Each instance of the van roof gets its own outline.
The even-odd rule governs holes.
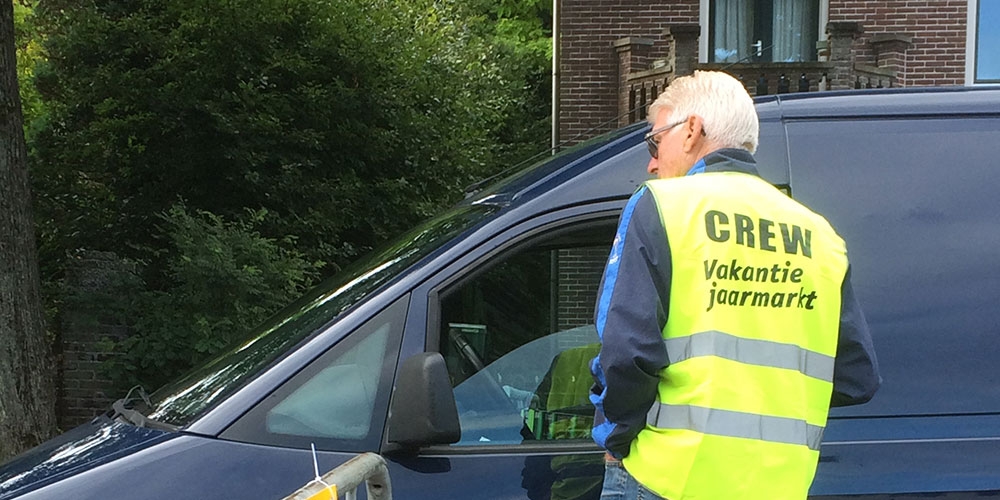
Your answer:
[[[957,86],[953,87],[915,87],[884,89],[869,89],[773,95],[756,98],[757,109],[762,121],[825,118],[842,118],[888,116],[983,115],[1000,115],[1000,86],[984,86],[968,87]]]
[[[491,203],[520,206],[535,205],[531,210],[541,211],[587,201],[628,197],[649,175],[645,172],[649,157],[645,147],[641,147],[643,134],[650,128],[646,123],[636,123],[582,144],[578,150],[525,169],[486,189],[470,195],[466,203]],[[1000,116],[1000,87],[916,87],[893,89],[873,89],[787,94],[758,97],[755,101],[761,122],[797,121],[819,119],[866,119],[882,117],[959,116]]]

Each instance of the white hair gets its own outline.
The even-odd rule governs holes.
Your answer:
[[[693,75],[676,78],[669,84],[649,108],[647,119],[651,124],[655,122],[660,111],[669,108],[672,113],[667,121],[672,122],[694,115],[701,116],[706,137],[716,143],[722,148],[738,148],[754,153],[758,145],[759,129],[758,117],[752,99],[741,82],[727,73],[715,71],[695,71]]]

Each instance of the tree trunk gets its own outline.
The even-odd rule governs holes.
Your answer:
[[[33,224],[22,113],[17,80],[12,0],[0,0],[0,462],[48,438],[55,428],[53,372],[54,366],[49,349],[41,306],[40,283]]]

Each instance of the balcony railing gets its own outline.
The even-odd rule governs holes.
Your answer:
[[[889,88],[898,86],[895,72],[877,67],[859,64],[854,64],[853,73],[855,79],[853,88],[857,89],[868,88]]]
[[[903,78],[907,51],[912,44],[912,36],[896,33],[876,33],[867,40],[867,50],[859,51],[857,47],[859,34],[864,33],[864,27],[859,22],[831,22],[826,25],[825,37],[816,43],[816,61],[784,62],[698,63],[698,38],[701,31],[697,24],[677,24],[668,26],[663,33],[665,46],[655,47],[652,40],[639,37],[627,37],[613,42],[619,61],[618,113],[616,122],[620,127],[646,119],[647,108],[675,77],[689,74],[695,70],[717,70],[729,72],[743,82],[750,94],[755,96],[833,90],[897,87],[907,83]],[[650,59],[655,61],[651,69],[635,70],[648,67]]]
[[[790,93],[811,92],[839,89],[887,88],[897,86],[895,71],[855,63],[849,70],[832,62],[819,61],[815,62],[725,64],[713,63],[696,65],[697,70],[719,70],[728,72],[743,82],[750,94],[755,96]],[[629,74],[626,80],[627,87],[622,104],[626,107],[627,113],[623,110],[619,126],[646,120],[646,109],[675,76],[671,68],[663,67]]]
[[[630,74],[627,81],[628,88],[626,105],[629,113],[623,115],[619,125],[623,126],[645,120],[647,108],[667,85],[674,73],[671,67],[662,67]]]
[[[830,89],[830,75],[834,74],[836,68],[834,64],[829,62],[799,62],[797,63],[764,63],[722,64],[716,63],[699,65],[696,69],[724,71],[731,74],[744,83],[749,93],[754,96],[798,92],[812,92]]]

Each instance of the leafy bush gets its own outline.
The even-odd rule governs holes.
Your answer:
[[[504,168],[525,151],[537,151],[547,143],[547,104],[536,99],[547,94],[545,45],[536,42],[517,49],[525,30],[521,24],[485,20],[458,1],[408,0],[286,2],[282,0],[109,0],[82,3],[54,0],[36,6],[46,57],[36,65],[34,81],[47,112],[31,136],[44,258],[61,259],[65,249],[82,248],[118,251],[137,257],[133,248],[155,246],[155,216],[181,197],[193,208],[232,218],[248,207],[268,210],[259,230],[271,237],[297,233],[302,252],[335,268],[460,198],[464,186]],[[108,248],[108,241],[129,243],[125,248]]]
[[[136,263],[136,278],[119,283],[112,297],[92,291],[72,299],[126,317],[135,335],[110,347],[121,352],[113,367],[124,385],[140,379],[149,388],[215,350],[290,299],[316,276],[331,274],[369,249],[461,198],[464,185],[502,170],[548,143],[548,40],[543,23],[545,2],[432,0],[225,0],[49,0],[36,4],[30,23],[41,44],[29,77],[37,110],[31,113],[30,142],[40,257],[48,291],[57,290],[66,254],[80,249],[113,252]],[[47,302],[59,308],[58,298],[49,294]]]
[[[231,221],[205,211],[191,211],[182,204],[177,204],[160,217],[161,236],[167,243],[160,256],[168,269],[168,282],[158,289],[147,289],[141,280],[122,280],[109,290],[88,293],[76,299],[84,301],[100,301],[103,306],[90,308],[114,314],[127,321],[133,332],[123,338],[106,340],[105,349],[115,354],[108,363],[109,374],[123,389],[139,383],[148,388],[158,387],[230,343],[278,309],[300,295],[304,287],[313,281],[320,263],[307,261],[294,247],[295,239],[289,235],[279,241],[261,236],[258,229],[267,215],[262,211],[249,211],[241,218]]]

